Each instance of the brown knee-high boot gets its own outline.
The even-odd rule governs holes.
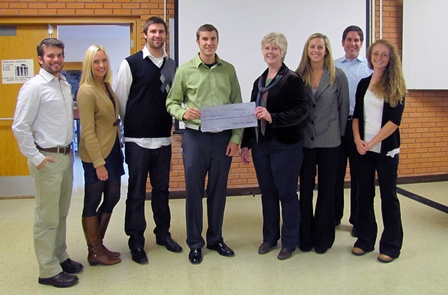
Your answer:
[[[108,255],[112,257],[118,257],[120,256],[120,252],[111,251],[104,246],[103,241],[111,216],[111,213],[104,213],[100,211],[97,212],[97,213],[99,225],[99,233],[103,248],[103,249],[106,253]]]
[[[82,217],[82,223],[84,232],[88,247],[88,261],[90,265],[94,266],[98,264],[107,265],[112,265],[121,262],[121,258],[112,257],[106,254],[103,249],[101,240],[99,234],[99,230],[98,219],[96,215],[91,217]]]

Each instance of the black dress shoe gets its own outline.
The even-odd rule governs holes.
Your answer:
[[[189,255],[189,261],[193,264],[200,264],[202,262],[202,258],[201,249],[191,249]]]
[[[299,245],[299,249],[303,252],[309,252],[311,251],[313,247],[308,245]]]
[[[74,261],[69,258],[64,261],[65,262],[60,263],[61,266],[64,272],[71,274],[75,274],[80,272],[83,270],[83,266],[81,263]]]
[[[77,283],[79,279],[77,276],[63,272],[60,273],[50,278],[39,278],[38,281],[40,284],[49,285],[62,288],[63,287],[69,287]]]
[[[207,245],[207,247],[208,249],[217,251],[220,255],[225,256],[232,256],[234,255],[234,251],[230,248],[223,242],[219,242],[213,245]]]
[[[324,247],[323,248],[317,247],[316,247],[315,248],[315,253],[319,254],[323,254],[329,249]]]
[[[130,250],[132,258],[133,261],[139,264],[144,264],[148,263],[148,259],[146,253],[143,248],[138,248],[136,249],[132,249]]]
[[[182,247],[176,242],[170,237],[172,236],[167,236],[166,238],[162,239],[157,239],[156,242],[159,245],[165,246],[167,250],[172,251],[170,252],[175,252],[177,253],[182,252]]]

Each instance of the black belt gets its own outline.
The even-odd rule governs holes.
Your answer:
[[[349,115],[348,117],[348,121],[349,121],[353,120],[353,116]]]
[[[70,153],[71,151],[71,144],[65,147],[59,147],[43,148],[37,145],[36,146],[38,150],[47,152],[56,153],[60,153],[66,155]]]

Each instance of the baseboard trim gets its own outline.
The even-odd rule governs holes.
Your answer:
[[[448,181],[448,174],[441,174],[439,175],[428,175],[408,177],[404,177],[398,178],[398,184],[422,183]],[[233,196],[250,195],[254,196],[261,193],[259,188],[258,187],[229,188],[227,191],[227,196]],[[185,191],[170,191],[170,199],[181,199],[185,198]],[[33,196],[19,196],[21,197],[13,196],[10,197],[6,196],[0,196],[0,200],[9,199],[30,199],[35,197]],[[151,192],[146,192],[146,199],[149,200],[151,199]],[[345,182],[345,186],[346,188],[350,187],[350,182]],[[299,185],[298,188],[299,191]]]
[[[440,175],[428,175],[420,176],[406,177],[398,178],[397,183],[399,184],[422,183],[433,182],[448,181],[448,174],[442,174]],[[253,195],[261,194],[259,187],[255,187],[231,188],[227,189],[227,196],[233,196],[250,195],[255,196]],[[181,199],[185,198],[185,191],[170,191],[170,199]],[[344,185],[346,189],[350,187],[350,182],[346,181]],[[151,199],[151,194],[149,191],[147,194],[147,200]],[[378,185],[377,180],[376,181],[376,185]],[[298,184],[298,191],[300,186]],[[316,186],[317,189],[317,183]]]

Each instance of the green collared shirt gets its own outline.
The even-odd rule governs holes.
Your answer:
[[[177,119],[186,123],[193,124],[201,126],[201,119],[191,120],[183,120],[183,116],[187,109],[195,108],[200,110],[202,107],[223,105],[237,103],[242,103],[241,91],[235,69],[231,64],[221,59],[216,54],[216,63],[210,68],[203,63],[198,54],[196,57],[179,67],[176,72],[173,84],[167,98],[166,104],[168,112]],[[233,129],[230,142],[240,144],[243,129]]]

